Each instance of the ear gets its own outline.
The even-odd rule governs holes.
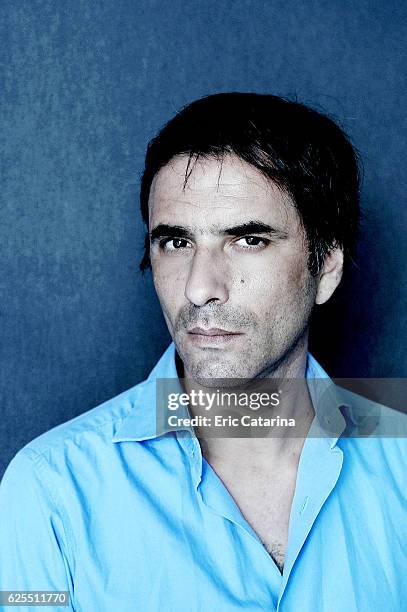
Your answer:
[[[318,275],[317,293],[316,294],[315,303],[320,305],[326,302],[332,295],[339,284],[342,277],[343,267],[343,250],[338,246],[329,251],[325,258],[323,266]]]

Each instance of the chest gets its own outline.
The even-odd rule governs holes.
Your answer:
[[[265,548],[282,573],[287,547],[290,513],[295,490],[296,473],[281,473],[277,475],[257,473],[244,477],[226,473],[218,474],[238,506],[244,517],[259,537]]]

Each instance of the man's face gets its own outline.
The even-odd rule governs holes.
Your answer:
[[[195,164],[184,189],[187,156],[177,156],[157,173],[151,188],[149,203],[149,219],[153,280],[168,328],[185,368],[184,375],[198,381],[214,377],[251,378],[267,376],[281,362],[287,366],[305,345],[310,314],[315,300],[317,282],[307,269],[308,251],[304,230],[291,200],[283,194],[255,168],[234,156],[225,156],[222,162],[215,158],[201,159]],[[233,333],[228,335],[220,332],[208,335],[198,333],[200,328],[204,333],[215,327]]]

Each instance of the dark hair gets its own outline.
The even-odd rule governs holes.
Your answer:
[[[149,143],[141,183],[140,201],[142,217],[148,228],[148,202],[151,184],[157,172],[178,154],[188,154],[189,158],[185,179],[186,185],[191,167],[190,163],[200,157],[215,157],[221,159],[226,154],[234,154],[260,171],[291,197],[298,212],[308,239],[309,253],[308,268],[313,275],[318,273],[329,250],[338,245],[344,249],[345,260],[351,259],[359,224],[359,174],[357,153],[341,128],[327,116],[300,103],[272,95],[249,93],[222,93],[208,96],[193,102],[179,111]],[[150,266],[148,233],[145,239],[145,253],[139,268],[143,271]]]

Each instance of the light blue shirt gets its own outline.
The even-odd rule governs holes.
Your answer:
[[[157,435],[155,412],[156,378],[176,378],[175,348],[172,342],[146,381],[92,410],[45,433],[24,447],[10,463],[0,487],[0,590],[69,590],[71,601],[70,608],[57,608],[82,612],[230,612],[234,611],[329,612],[401,612],[407,605],[406,439],[377,436],[358,438],[324,434],[307,437],[302,450],[290,518],[287,551],[282,575],[218,476],[202,456],[196,436],[179,432]],[[347,422],[338,408],[330,415],[318,414],[318,400],[309,386],[316,415],[311,430],[319,427],[317,419],[335,419],[343,431]],[[309,354],[307,364],[307,381],[328,376]],[[37,607],[21,607],[17,610],[41,610]]]

